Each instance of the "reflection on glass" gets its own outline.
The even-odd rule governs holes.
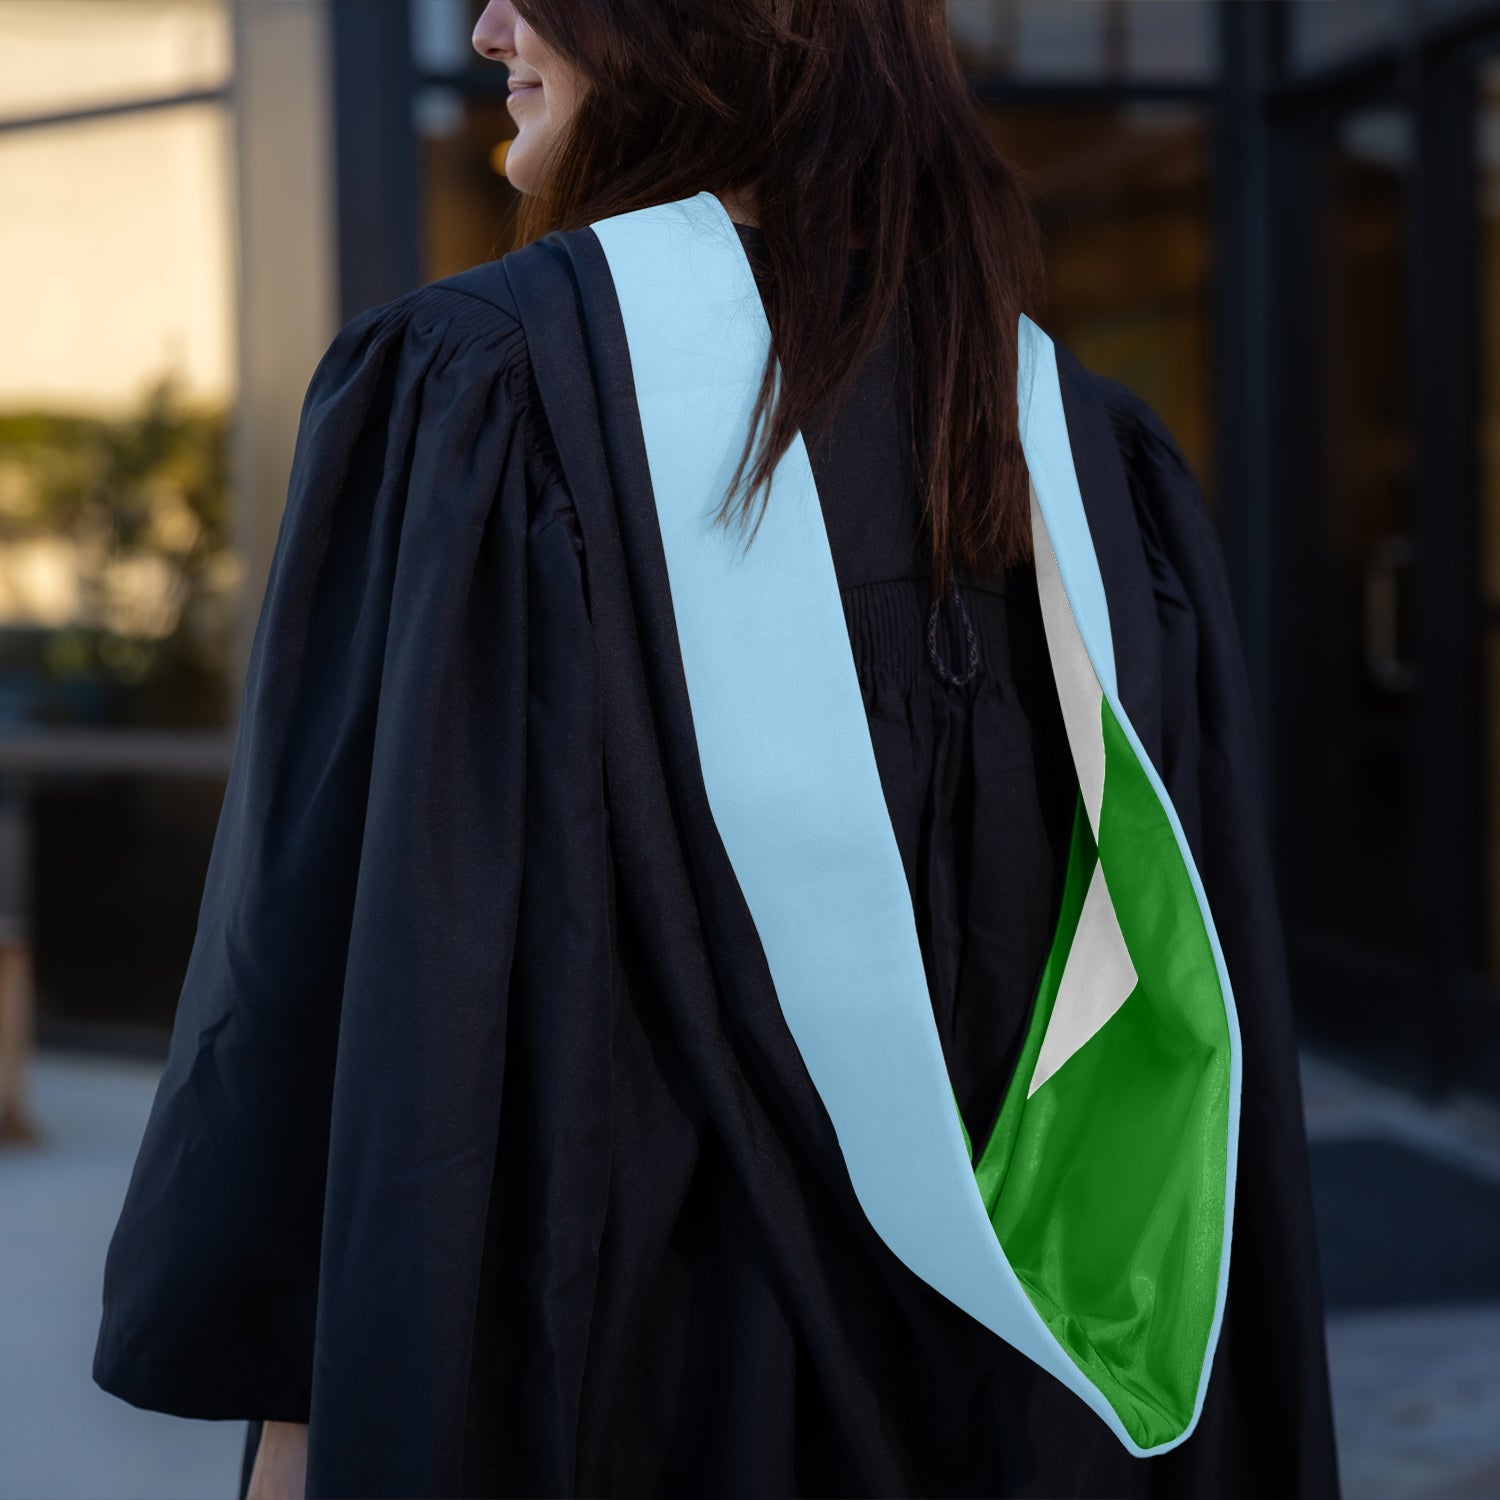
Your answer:
[[[1500,609],[1500,60],[1492,60],[1477,72],[1476,159],[1482,295],[1480,309],[1483,370],[1480,439],[1481,481],[1481,584],[1484,601],[1492,609]]]
[[[194,105],[0,134],[0,200],[7,208],[0,242],[0,622],[0,726],[17,721],[170,726],[222,724],[229,716],[225,682],[240,571],[229,541],[226,435],[233,384],[232,299],[227,120],[221,105]]]
[[[1294,69],[1307,70],[1336,65],[1394,41],[1402,34],[1404,0],[1293,0],[1287,14],[1287,61]]]
[[[177,368],[192,394],[221,404],[229,394],[232,366],[227,117],[219,105],[196,105],[0,135],[0,200],[6,207],[0,238],[0,324],[6,331],[0,354],[0,402],[125,407],[138,402],[143,385],[163,368]]]
[[[1180,81],[1208,81],[1216,69],[1217,18],[1215,5],[1194,0],[1138,0],[1130,6],[1130,22],[1127,34],[1127,70],[1132,78],[1143,80]]]
[[[1413,940],[1410,876],[1414,857],[1413,755],[1418,697],[1410,633],[1413,569],[1413,442],[1408,334],[1409,181],[1413,152],[1410,117],[1401,109],[1371,108],[1346,117],[1321,150],[1316,201],[1321,205],[1319,323],[1309,342],[1318,359],[1315,470],[1308,485],[1307,544],[1316,565],[1315,583],[1298,602],[1305,638],[1298,642],[1299,665],[1306,675],[1299,708],[1306,721],[1297,752],[1297,805],[1303,848],[1319,851],[1319,871],[1303,881],[1303,914],[1323,935],[1378,949],[1404,948]]]
[[[1439,22],[1485,10],[1493,10],[1496,0],[1418,0],[1418,9],[1424,19],[1433,22]]]
[[[1057,82],[1120,79],[1164,82],[1207,81],[1214,65],[1214,11],[1208,0],[1067,0],[947,0],[949,30],[967,69],[986,76]]]
[[[229,79],[232,57],[229,8],[223,0],[0,0],[0,122],[222,87]]]
[[[483,6],[482,0],[410,0],[410,33],[413,62],[418,71],[424,73],[440,73],[460,71],[481,60],[471,44],[473,27]]]
[[[1015,5],[1013,69],[1018,76],[1081,79],[1119,75],[1124,66],[1127,8],[1104,0],[1077,0],[1065,7],[1025,2]]]
[[[1133,104],[1117,108],[1061,111],[1007,108],[991,112],[991,124],[1002,151],[1035,176],[1044,233],[1049,300],[1037,319],[1093,370],[1121,380],[1151,403],[1174,433],[1210,499],[1212,495],[1211,238],[1207,140],[1203,115],[1196,107],[1174,104]]]

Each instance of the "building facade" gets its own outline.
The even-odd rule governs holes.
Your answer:
[[[1182,442],[1223,535],[1255,695],[1299,1018],[1310,1040],[1423,1090],[1500,1090],[1500,4],[1493,0],[949,0],[950,26],[996,140],[1035,180],[1048,244],[1049,294],[1037,319],[1092,368],[1123,380],[1150,400]],[[506,74],[469,47],[476,0],[0,0],[0,749],[5,805],[18,820],[43,1042],[160,1048],[182,977],[230,748],[243,669],[280,512],[302,394],[319,353],[340,324],[366,307],[509,249],[516,200],[503,175]]]

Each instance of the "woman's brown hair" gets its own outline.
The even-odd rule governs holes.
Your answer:
[[[764,293],[773,342],[740,463],[715,519],[727,523],[751,463],[738,514],[742,524],[780,457],[830,394],[834,405],[894,311],[911,365],[913,458],[922,493],[934,596],[946,586],[954,563],[985,574],[1000,571],[1030,556],[1029,500],[1016,413],[1017,320],[1040,290],[1042,255],[1028,187],[990,138],[949,36],[943,0],[515,0],[516,10],[586,80],[583,96],[536,193],[519,205],[516,244],[701,191],[743,193],[754,205],[770,263]],[[843,312],[850,237],[867,251],[859,299]]]

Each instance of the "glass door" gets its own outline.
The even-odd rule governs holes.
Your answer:
[[[1472,602],[1468,617],[1473,623],[1472,698],[1475,708],[1469,719],[1475,777],[1472,824],[1476,843],[1472,900],[1473,934],[1458,987],[1459,1022],[1472,1083],[1500,1096],[1500,53],[1493,52],[1476,63],[1470,100],[1473,183],[1468,201],[1472,208],[1477,315],[1470,320],[1477,346],[1472,362],[1478,385],[1474,442],[1475,512],[1469,534],[1473,541]]]
[[[1278,660],[1277,771],[1282,890],[1298,1008],[1310,1030],[1377,1065],[1399,1059],[1407,1071],[1429,1076],[1437,1056],[1429,1012],[1417,1001],[1425,986],[1419,919],[1419,727],[1426,691],[1415,615],[1417,602],[1416,425],[1412,307],[1414,129],[1406,106],[1377,99],[1299,125],[1289,153],[1285,246],[1292,270],[1283,354],[1282,421],[1285,432],[1273,608]]]
[[[1290,120],[1279,139],[1288,194],[1278,235],[1284,276],[1277,418],[1276,785],[1281,880],[1297,1008],[1310,1034],[1412,1086],[1500,1094],[1500,51],[1437,56],[1401,95],[1339,100]]]

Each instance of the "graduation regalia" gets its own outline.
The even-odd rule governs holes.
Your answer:
[[[168,1060],[108,1259],[95,1380],[127,1401],[188,1416],[311,1421],[308,1495],[1331,1493],[1337,1491],[1291,1018],[1255,774],[1248,698],[1213,529],[1176,445],[1149,408],[1022,319],[1019,400],[1037,550],[1034,586],[1059,726],[1044,774],[1071,786],[1069,827],[1041,962],[992,1108],[966,1121],[952,1046],[936,1023],[888,764],[879,758],[809,450],[792,445],[751,548],[705,523],[738,455],[769,334],[740,239],[711,193],[546,239],[363,315],[343,329],[313,376],[245,690],[238,741]]]

